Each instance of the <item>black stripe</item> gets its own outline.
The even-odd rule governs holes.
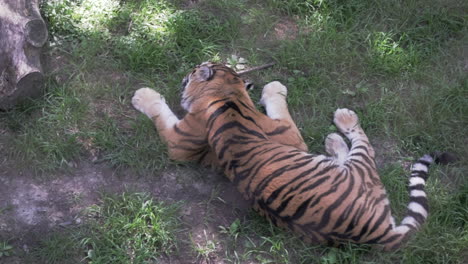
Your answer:
[[[384,237],[393,229],[392,225],[388,225],[387,227],[382,234],[372,239],[368,240],[362,243],[367,244],[371,244],[380,243],[380,239]]]
[[[301,153],[296,153],[294,154],[286,155],[282,157],[280,157],[272,161],[273,162],[277,162],[290,159],[300,154]]]
[[[356,150],[360,149],[364,150],[367,156],[369,156],[368,147],[369,146],[360,145],[356,146],[352,146],[351,150],[349,151],[352,152]],[[353,155],[357,153],[355,153],[350,154]]]
[[[277,169],[261,180],[259,184],[257,186],[254,192],[255,197],[256,196],[259,196],[269,184],[271,181],[280,176],[288,169],[288,165],[287,165]]]
[[[251,160],[252,162],[253,157],[256,157],[272,151],[279,148],[284,147],[280,145],[277,145],[274,147],[264,149],[260,149],[260,150],[251,154],[250,157],[246,158],[244,163],[240,164],[240,166],[244,166],[250,162]],[[263,145],[271,145],[275,143],[267,142]]]
[[[269,158],[265,160],[258,166],[257,167],[253,174],[253,175],[257,175],[258,171],[265,165],[275,158],[277,156],[281,154],[281,152],[278,152],[269,157]],[[249,182],[244,191],[244,193],[246,193],[250,192],[250,188],[253,178],[253,176],[249,181]]]
[[[428,202],[426,197],[420,196],[410,196],[410,202],[414,202],[419,204],[420,205],[428,212],[429,208],[428,207]]]
[[[425,187],[425,185],[423,184],[417,184],[415,185],[409,186],[409,191],[415,190],[419,190],[424,191]]]
[[[217,103],[229,100],[231,98],[225,98],[221,99],[211,102],[208,106],[208,108]]]
[[[349,180],[348,187],[334,202],[334,203],[329,206],[328,207],[323,214],[320,222],[317,227],[319,230],[325,227],[329,222],[331,213],[342,204],[345,199],[349,196],[354,187],[354,177],[349,177]],[[337,185],[334,186],[338,186],[338,183]]]
[[[408,209],[406,216],[410,216],[412,217],[420,224],[424,223],[425,219],[425,217],[421,214],[417,212],[411,211],[413,210]]]
[[[230,145],[228,142],[227,144],[225,143],[219,151],[218,154],[218,159],[221,160],[224,158],[224,155],[227,150],[230,146]]]
[[[359,198],[355,198],[343,211],[339,216],[335,224],[332,229],[334,230],[335,229],[344,224],[344,222],[348,219],[356,204],[355,201]],[[354,226],[352,226],[353,221],[351,221],[348,225],[347,230],[346,228],[345,232],[349,232]]]
[[[331,194],[336,192],[337,191],[339,186],[346,181],[346,179],[345,177],[342,181],[337,183],[330,188],[327,192],[323,193],[315,199],[315,201],[310,204],[310,208],[312,208],[317,205],[320,204],[321,199]]]
[[[307,209],[310,202],[314,197],[313,195],[312,197],[301,203],[301,205],[296,209],[295,213],[291,216],[282,217],[283,221],[290,222],[294,221],[298,219],[303,216]]]
[[[376,231],[387,218],[388,217],[388,213],[390,210],[389,206],[387,205],[385,205],[384,212],[380,214],[379,218],[377,220],[374,224],[372,228],[370,229],[369,234],[370,235]]]
[[[291,126],[280,126],[278,127],[274,130],[270,132],[266,132],[267,137],[268,136],[272,136],[276,135],[281,134],[283,133],[291,128]]]
[[[293,166],[289,166],[285,171],[285,172],[297,169],[298,168],[300,168],[309,163],[309,161],[299,164],[297,164]],[[283,185],[275,190],[278,194],[287,187],[295,181],[293,180]],[[293,190],[291,190],[287,192],[289,193],[283,195],[282,198],[283,198]],[[307,179],[306,181],[308,181]],[[276,197],[275,198],[276,200]]]
[[[228,101],[222,106],[217,109],[216,110],[208,119],[207,124],[207,125],[210,130],[212,126],[217,117],[218,117],[225,112],[230,109],[232,109],[237,112],[240,116],[256,125],[258,127],[257,123],[255,121],[252,117],[248,116],[245,116],[237,105],[237,104],[231,101]]]
[[[210,151],[209,152],[209,148],[205,148],[204,150],[203,148],[203,153],[199,158],[197,161],[197,163],[202,163],[202,162],[207,155]]]
[[[210,116],[207,121],[207,126],[210,130],[214,122],[218,117],[232,107],[227,103],[233,103],[230,101],[219,107],[210,115]]]
[[[327,167],[318,173],[313,175],[314,178],[325,174],[331,170],[335,169],[338,166],[329,166]],[[301,190],[299,194],[301,194],[310,190],[316,187],[314,182],[313,184],[309,185]],[[325,176],[328,178],[330,178],[330,176]]]
[[[422,159],[420,159],[414,164],[421,163],[423,165],[425,165],[428,169],[432,163],[425,160],[421,158]]]
[[[261,147],[262,147],[267,144],[269,143],[264,143],[262,144],[258,144],[253,147],[251,147],[251,148],[244,151],[235,153],[234,156],[236,158],[241,158],[248,154],[254,150],[256,150]]]
[[[376,171],[375,162],[375,161],[364,154],[362,153],[355,153],[354,155],[350,155],[350,156],[346,162],[347,163],[358,163],[365,167],[371,177],[374,178],[374,174],[371,173],[374,171]],[[362,160],[360,159],[358,158],[362,158]],[[378,179],[379,181],[381,180],[379,179]]]
[[[276,214],[278,214],[279,215],[287,206],[291,200],[295,196],[291,196],[289,197],[285,200],[283,200],[279,207],[276,210]]]
[[[288,185],[289,184],[284,184],[286,185],[282,185],[279,189],[278,187],[275,191],[274,190],[268,198],[266,202],[267,204],[271,204]],[[331,177],[329,176],[328,176],[321,178],[313,183],[311,188],[314,188],[320,185],[326,181]],[[290,196],[293,197],[294,195]]]
[[[242,100],[238,99],[238,102],[244,107],[252,112],[256,114],[257,112],[257,110],[252,108],[252,107],[243,102]]]
[[[181,135],[190,137],[194,137],[195,135],[182,131],[177,125],[173,125],[175,126],[173,127],[175,132]]]
[[[316,157],[318,156],[312,154],[308,154],[300,158],[293,160],[293,162],[296,162],[304,160],[310,160],[315,158]]]
[[[327,161],[324,159],[316,163],[315,166],[301,173],[297,176],[287,183],[284,185],[289,185],[293,183],[306,176],[311,175],[315,170],[319,168],[320,165]],[[306,179],[306,180],[292,188],[286,193],[281,197],[283,198],[292,192],[300,188],[308,179]],[[317,174],[313,174],[314,176]]]
[[[348,161],[352,161],[357,162],[363,165],[369,172],[369,174],[371,174],[370,170],[375,170],[374,163],[375,165],[374,161],[364,154],[362,153],[355,153],[351,155],[352,156],[348,158]],[[356,156],[360,157],[364,159],[364,161],[359,160],[355,159],[352,158],[355,156]],[[368,166],[370,167],[367,167]]]
[[[363,225],[359,234],[350,238],[355,241],[360,241],[362,237],[367,231],[369,228],[370,223],[373,219],[375,215],[372,216],[372,217],[368,219],[364,225]],[[362,215],[361,213],[360,215]]]
[[[240,123],[236,121],[232,121],[224,124],[220,127],[219,127],[211,138],[215,138],[220,134],[226,131],[227,130],[234,128],[239,128],[239,130],[243,133],[244,133],[257,137],[257,138],[266,139],[266,137],[262,134],[254,130],[247,129],[245,126]]]
[[[411,170],[411,175],[410,177],[420,177],[424,179],[425,180],[427,180],[428,176],[427,172],[419,170]],[[418,174],[416,175],[412,175],[413,174]]]
[[[392,236],[391,236],[387,239],[379,242],[379,244],[383,244],[383,245],[393,242],[399,238],[401,238],[402,234],[396,234]]]

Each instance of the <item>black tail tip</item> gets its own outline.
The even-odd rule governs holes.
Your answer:
[[[457,162],[459,159],[456,154],[449,152],[444,152],[436,151],[430,154],[430,155],[434,160],[435,163],[444,165]]]

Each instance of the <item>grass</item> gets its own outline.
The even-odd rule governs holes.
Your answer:
[[[138,193],[124,193],[120,195],[104,195],[101,203],[90,207],[86,211],[88,220],[85,225],[63,232],[52,233],[41,239],[39,243],[33,250],[32,257],[35,261],[39,260],[43,263],[76,263],[80,262],[93,263],[157,263],[159,259],[177,250],[176,236],[180,229],[180,224],[177,217],[178,205],[169,205],[155,201],[146,194]]]
[[[232,54],[246,58],[250,66],[274,61],[278,64],[273,68],[249,75],[258,88],[273,80],[280,80],[289,87],[288,98],[291,112],[312,152],[323,152],[323,141],[327,134],[336,130],[331,124],[333,111],[339,107],[347,107],[358,111],[363,127],[376,147],[382,178],[392,201],[392,207],[398,216],[402,217],[407,199],[404,163],[427,152],[447,150],[458,154],[461,160],[450,168],[434,167],[428,187],[431,209],[427,225],[403,249],[391,254],[378,253],[367,248],[349,245],[341,249],[308,246],[253,216],[243,217],[224,229],[225,260],[236,263],[252,260],[262,263],[459,263],[463,261],[468,245],[466,199],[468,186],[464,174],[468,166],[466,142],[468,131],[468,80],[466,76],[466,44],[468,40],[467,3],[458,0],[440,1],[435,0],[385,1],[376,5],[374,1],[302,0],[287,1],[267,0],[207,0],[191,5],[186,1],[49,0],[40,6],[50,30],[50,44],[45,54],[59,65],[49,65],[45,94],[39,98],[0,114],[0,127],[9,133],[2,136],[9,152],[8,158],[20,170],[26,168],[42,174],[60,169],[69,170],[79,161],[103,162],[114,167],[134,170],[142,174],[153,174],[173,166],[150,121],[131,108],[130,99],[135,89],[144,86],[153,87],[164,95],[171,106],[180,114],[178,86],[182,78],[195,64],[209,60],[228,62]],[[278,38],[275,25],[289,21],[297,26],[297,34],[290,38]],[[213,246],[200,245],[200,258],[207,259],[219,249]],[[107,247],[100,239],[88,244],[97,252]],[[262,89],[252,91],[252,97],[258,101]]]
[[[1,241],[0,244],[0,258],[5,257],[6,257],[10,256],[12,251],[13,251],[13,246],[9,245],[10,244],[6,241]]]

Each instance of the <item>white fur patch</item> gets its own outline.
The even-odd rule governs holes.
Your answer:
[[[286,99],[287,93],[287,89],[284,85],[277,81],[274,81],[267,84],[263,89],[262,93],[262,97],[260,103],[265,106],[266,114],[272,119],[280,119],[289,117],[289,113],[287,109]]]
[[[420,190],[411,190],[410,195],[410,196],[415,197],[426,197],[426,193],[424,191]]]
[[[421,163],[415,163],[414,165],[413,163],[411,170],[423,171],[426,172],[428,171],[428,167],[425,165]]]
[[[393,216],[390,217],[390,221],[393,229],[394,227],[395,229],[396,222],[395,224],[395,220]]]
[[[284,110],[283,108],[278,106],[278,103],[281,104],[284,102],[274,102],[277,100],[273,100],[269,99],[264,101],[265,103],[265,108],[268,116],[272,119],[280,119],[284,118]]]
[[[411,177],[410,180],[409,186],[413,186],[416,185],[421,184],[425,185],[425,180],[423,178],[419,177]]]
[[[387,198],[383,200],[384,205],[389,205],[390,203],[388,199]]]
[[[406,216],[402,221],[401,225],[410,225],[414,227],[417,227],[419,225],[415,218],[411,216]]]
[[[165,128],[171,128],[180,121],[179,120],[174,114],[166,103],[162,103],[164,104],[161,104],[161,108],[160,117],[158,118],[163,118],[161,119],[165,120]]]
[[[420,159],[428,163],[432,163],[434,162],[433,158],[429,155],[425,154],[427,155],[425,155]]]
[[[410,202],[408,206],[408,209],[412,211],[420,214],[425,218],[427,218],[428,213],[427,212],[419,203],[414,202]]]
[[[410,229],[409,227],[404,225],[401,225],[397,227],[393,230],[398,233],[403,234],[407,233]]]

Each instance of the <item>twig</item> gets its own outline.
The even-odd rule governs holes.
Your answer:
[[[273,63],[271,63],[263,65],[250,68],[245,70],[239,71],[238,70],[237,74],[241,75],[249,73],[254,71],[261,70],[271,67],[275,65],[274,61]]]

